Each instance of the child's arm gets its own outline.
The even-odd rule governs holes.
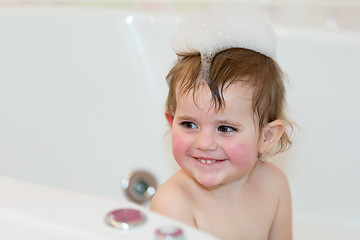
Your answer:
[[[175,184],[170,181],[161,186],[156,192],[152,200],[150,208],[151,210],[159,213],[182,222],[190,225],[196,227],[193,215],[191,209],[191,205],[189,200],[186,196],[185,191]]]
[[[285,175],[281,173],[278,180],[279,186],[280,195],[279,204],[277,209],[277,213],[271,228],[269,236],[269,240],[292,240],[292,215],[291,198],[290,191],[287,179]]]

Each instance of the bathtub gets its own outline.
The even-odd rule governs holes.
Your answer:
[[[149,211],[146,202],[143,207],[130,202],[123,190],[123,180],[129,171],[145,170],[153,174],[160,185],[178,169],[171,155],[169,130],[163,116],[167,88],[165,77],[175,59],[169,43],[179,19],[192,5],[177,6],[164,3],[117,7],[44,4],[13,5],[1,3],[0,9],[0,183],[2,191],[0,201],[0,223],[7,227],[0,230],[0,238],[15,239],[45,237],[55,239],[104,239],[123,238],[134,239],[151,236],[157,226],[171,223],[182,227],[192,239],[211,239],[210,236]],[[360,7],[356,5],[337,6],[267,5],[269,14],[278,35],[278,61],[288,76],[288,113],[298,126],[294,135],[294,145],[292,149],[271,159],[289,178],[293,200],[294,240],[309,239],[360,239],[359,176],[360,163],[357,148],[360,131],[359,119],[360,91]],[[138,208],[149,216],[148,224],[129,233],[119,232],[105,225],[102,220],[107,212],[118,207]]]

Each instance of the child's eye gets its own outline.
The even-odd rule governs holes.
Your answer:
[[[237,132],[237,129],[229,126],[221,125],[223,126],[219,126],[218,129],[218,131],[224,133]]]
[[[181,122],[180,125],[186,128],[191,129],[196,129],[197,127],[198,126],[194,123],[189,121],[183,121],[185,122]]]

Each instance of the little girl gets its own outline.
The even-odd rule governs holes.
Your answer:
[[[158,189],[152,201],[151,209],[210,233],[221,239],[261,239],[288,240],[292,238],[291,201],[289,186],[286,177],[278,168],[264,161],[265,154],[282,152],[291,145],[287,131],[291,125],[284,115],[285,92],[281,69],[274,60],[275,46],[274,33],[264,17],[252,8],[244,8],[233,12],[211,12],[191,18],[175,38],[173,46],[179,57],[167,77],[169,89],[165,116],[172,130],[172,148],[174,157],[181,169]],[[233,26],[227,26],[231,21]]]

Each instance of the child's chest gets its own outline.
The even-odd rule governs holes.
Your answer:
[[[269,234],[270,228],[276,213],[276,205],[270,201],[266,205],[266,201],[260,201],[256,200],[254,201],[240,201],[206,202],[201,205],[197,205],[194,211],[194,215],[197,226],[199,229],[210,233],[224,240],[230,239],[243,240],[249,239],[254,240],[267,239]]]

